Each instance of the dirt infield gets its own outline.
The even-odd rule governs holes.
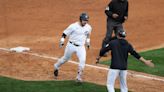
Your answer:
[[[90,23],[93,28],[91,39],[91,43],[92,47],[87,53],[87,64],[93,64],[98,53],[101,43],[106,31],[106,17],[104,13],[104,7],[108,4],[109,0],[11,0],[0,0],[0,48],[8,48],[18,46],[23,46],[30,47],[32,52],[43,54],[46,54],[50,56],[60,57],[63,55],[64,49],[59,49],[58,42],[64,29],[71,23],[77,21],[81,12],[85,11],[89,13],[90,17]],[[162,0],[129,0],[130,5],[129,10],[129,17],[128,21],[124,25],[127,31],[127,38],[135,47],[138,51],[157,48],[164,47],[164,22],[164,12],[162,12],[164,1]],[[11,53],[0,51],[0,75],[13,77],[15,78],[29,80],[53,80],[53,66],[54,60],[40,58],[38,57],[26,55]],[[142,88],[143,92],[162,92],[164,89],[164,82],[133,77],[128,75],[128,85],[130,90],[136,92],[142,92],[140,91]],[[107,71],[93,69],[86,67],[84,74],[84,80],[104,85],[106,82],[106,77]],[[74,79],[77,71],[77,66],[68,63],[62,66],[61,73],[58,79]],[[77,60],[76,56],[73,56],[72,60]],[[117,81],[117,88],[119,83]]]

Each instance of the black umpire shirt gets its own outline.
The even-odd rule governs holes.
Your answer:
[[[108,8],[109,6],[109,10],[105,10],[105,12],[108,17],[109,18],[110,18],[118,22],[123,23],[125,21],[124,16],[127,16],[128,18],[128,1],[126,0],[123,1],[119,0],[113,0],[109,3]],[[112,18],[112,14],[115,13],[119,15],[119,17],[115,19]]]
[[[112,59],[111,60],[111,64],[110,68],[113,69],[127,70],[127,65],[128,53],[129,53],[138,59],[141,57],[133,48],[131,44],[130,44],[124,39],[114,39],[116,40],[112,40],[108,45],[107,43],[106,48],[102,48],[100,52],[99,56],[103,56],[107,51],[111,50]]]

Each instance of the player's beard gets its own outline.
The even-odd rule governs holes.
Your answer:
[[[86,25],[88,23],[84,23],[80,22],[80,24],[82,27]]]
[[[80,24],[83,26],[84,26],[87,24],[85,23]]]

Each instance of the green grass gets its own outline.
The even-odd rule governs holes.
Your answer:
[[[164,77],[164,48],[160,48],[162,49],[150,50],[152,51],[141,52],[140,55],[147,59],[150,59],[154,61],[152,62],[156,65],[155,66],[154,68],[151,68],[145,65],[138,60],[134,58],[134,57],[130,55],[128,61],[128,69],[130,70],[139,71],[137,72],[142,72],[146,73],[160,76]],[[110,61],[109,63],[110,60],[106,60],[108,61],[102,61],[101,64],[110,65]]]
[[[25,81],[13,79],[8,78],[4,77],[0,77],[0,92],[107,92],[106,86],[98,85],[91,83],[84,82],[84,83],[80,85],[81,84],[77,84],[75,81],[69,80],[71,81]],[[119,92],[118,88],[116,91],[117,92]]]

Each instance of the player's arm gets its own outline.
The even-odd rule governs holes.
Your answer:
[[[142,62],[146,65],[150,67],[154,67],[154,63],[153,65],[152,60],[147,60],[143,57],[142,57],[135,51],[131,45],[130,46],[129,51],[131,55],[132,55],[136,58]]]
[[[86,45],[89,50],[91,44],[90,43],[90,39],[92,28],[93,27],[89,26],[88,29],[89,30],[86,36]]]
[[[113,1],[111,1],[108,6],[107,6],[105,10],[105,14],[109,17],[111,17],[115,19],[119,17],[119,15],[118,14],[113,12]]]
[[[141,57],[138,59],[141,61],[146,65],[150,67],[154,67],[154,63],[153,65],[152,60],[146,60],[145,58]]]
[[[86,41],[86,45],[89,50],[90,46],[90,33],[88,33],[87,36]]]
[[[110,50],[111,50],[111,48],[110,44],[111,43],[107,44],[105,48],[101,48],[99,55],[96,59],[96,64],[100,62],[99,61],[104,54]]]
[[[65,29],[63,33],[59,43],[59,47],[62,48],[64,44],[65,40],[66,37],[70,35],[73,31],[73,25],[71,25]]]
[[[113,12],[112,11],[112,2],[110,2],[108,6],[107,6],[105,10],[105,14],[110,17],[112,17]]]

